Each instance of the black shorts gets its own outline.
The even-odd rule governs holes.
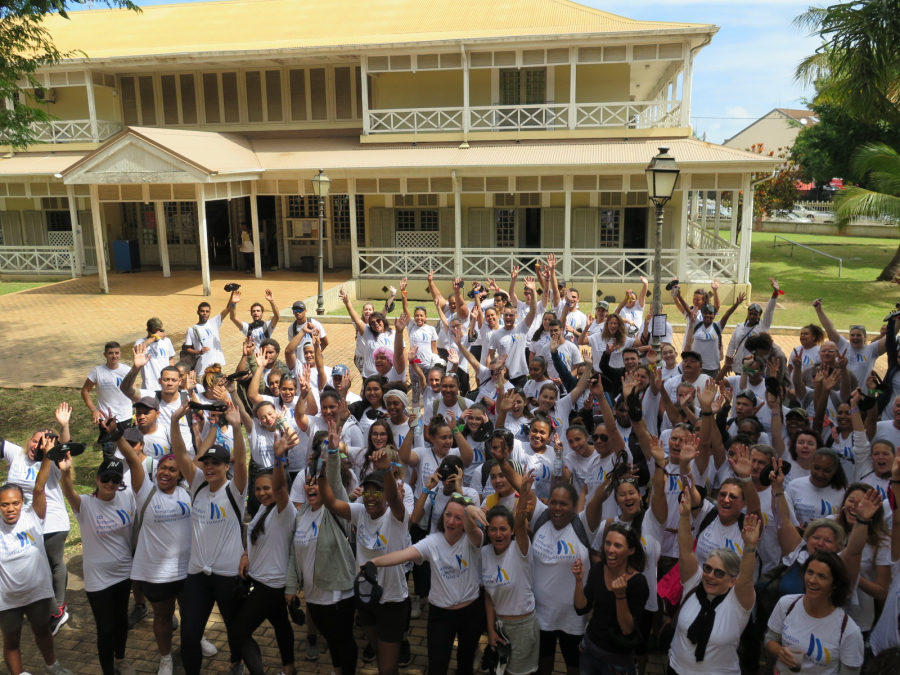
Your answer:
[[[389,643],[401,643],[409,627],[411,605],[409,597],[401,601],[382,603],[375,605],[357,604],[358,617],[361,625],[365,627],[376,626],[378,641]]]
[[[171,600],[182,593],[184,587],[185,579],[161,583],[155,583],[144,581],[140,582],[142,592],[151,603],[159,603]]]

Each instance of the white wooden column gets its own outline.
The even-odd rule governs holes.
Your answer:
[[[731,209],[730,230],[730,242],[733,246],[737,241],[738,205],[740,197],[740,193],[736,190],[731,190],[731,201],[732,205]]]
[[[261,250],[259,228],[259,221],[257,199],[257,186],[256,181],[250,181],[251,191],[250,198],[250,210],[251,222],[252,240],[254,248],[254,270],[255,278],[261,279],[262,275],[261,270]]]
[[[368,135],[370,132],[369,105],[368,84],[367,55],[362,55],[361,60],[361,85],[362,109],[363,135]]]
[[[572,275],[572,258],[570,254],[571,246],[572,222],[572,199],[573,175],[564,176],[565,194],[564,235],[563,275],[571,287],[575,284],[571,281]]]
[[[99,131],[95,95],[92,74],[90,71],[85,71],[87,100],[88,105],[92,139],[94,143],[99,143]]]
[[[460,184],[455,169],[452,174],[454,194],[454,246],[455,250],[454,259],[454,275],[458,277],[462,277],[463,262],[462,257],[462,220],[461,205]]]
[[[100,285],[100,292],[104,294],[109,294],[109,289],[106,260],[107,254],[105,249],[103,233],[105,227],[101,213],[101,204],[99,200],[97,185],[90,185],[90,193],[91,211],[94,235],[98,273]]]
[[[360,270],[359,249],[357,231],[358,224],[357,220],[356,203],[356,190],[355,177],[348,179],[348,194],[350,222],[351,267],[353,279],[358,279]]]
[[[684,68],[682,92],[681,117],[681,123],[682,127],[688,127],[691,123],[690,115],[691,109],[692,83],[692,61],[693,57],[690,42],[685,42],[683,47],[684,51]]]
[[[76,276],[81,277],[84,273],[84,259],[85,261],[83,234],[81,226],[78,219],[77,204],[75,195],[74,186],[69,185],[67,188],[67,196],[73,236],[74,262],[76,272]]]
[[[752,242],[754,195],[751,179],[751,174],[745,173],[742,181],[743,201],[742,216],[741,241],[739,253],[738,266],[736,273],[738,283],[749,283],[749,274],[750,254]]]
[[[211,290],[210,271],[209,262],[209,252],[207,226],[207,218],[205,208],[204,184],[196,184],[196,198],[198,210],[198,221],[201,273],[204,296],[211,296]]]
[[[568,129],[575,129],[577,121],[576,96],[577,91],[576,82],[577,60],[577,47],[569,47],[570,80],[569,95],[568,124]]]
[[[470,126],[470,73],[468,56],[465,50],[465,46],[461,44],[461,51],[463,70],[463,112],[462,129],[465,135],[468,133]]]
[[[156,226],[160,260],[164,278],[169,278],[171,274],[168,248],[167,233],[167,225],[165,215],[164,202],[160,201],[153,201],[156,222]]]

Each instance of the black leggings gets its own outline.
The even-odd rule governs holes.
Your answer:
[[[96,624],[97,640],[97,652],[103,675],[115,675],[115,661],[124,659],[128,634],[128,606],[132,580],[126,579],[99,591],[87,591],[86,595]]]
[[[56,604],[60,607],[65,606],[67,579],[67,568],[65,560],[65,543],[69,531],[48,533],[44,535],[44,545],[52,576],[52,583]]]
[[[473,675],[474,657],[480,638],[486,627],[486,613],[484,599],[480,597],[462,609],[450,610],[430,605],[427,626],[428,666],[428,675],[447,675],[455,637],[458,641],[457,648],[457,675]]]
[[[294,661],[294,636],[287,610],[284,587],[274,588],[254,580],[252,591],[241,606],[239,615],[233,627],[236,642],[240,645],[242,657],[250,675],[263,675],[265,671],[259,646],[253,637],[254,631],[262,625],[263,621],[268,620],[274,629],[277,643],[282,659],[282,665],[292,665]]]
[[[325,639],[329,649],[333,667],[342,669],[342,675],[355,675],[357,665],[358,647],[353,636],[355,606],[356,600],[354,596],[330,605],[320,605],[307,603],[307,609],[317,628]]]
[[[424,561],[420,564],[414,564],[412,571],[412,575],[415,591],[415,595],[424,600],[429,595],[431,586],[431,570],[429,561]],[[411,543],[415,544],[422,540],[428,535],[427,531],[414,523],[410,528]]]
[[[235,639],[234,625],[243,601],[234,597],[233,592],[237,582],[237,577],[212,574],[197,573],[188,575],[185,581],[181,611],[181,653],[186,675],[199,675],[202,667],[202,655],[200,643],[214,604],[217,605],[226,628],[229,646],[231,664],[241,661],[240,643]],[[283,595],[280,603],[284,605]]]

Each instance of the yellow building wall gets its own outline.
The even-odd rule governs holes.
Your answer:
[[[121,119],[118,113],[118,98],[113,95],[113,89],[105,87],[95,87],[94,92],[97,111],[97,116],[99,120],[114,121],[118,121]]]
[[[388,73],[380,73],[374,76],[376,80],[376,95],[374,108],[379,109],[450,107],[459,107],[463,105],[463,70],[437,70],[417,73],[408,72]]]
[[[573,192],[572,197],[572,208],[590,207],[590,193],[584,192]]]
[[[48,104],[45,109],[52,115],[62,120],[85,119],[89,119],[89,111],[87,99],[86,87],[61,87],[56,89],[56,102],[52,104]]]
[[[550,93],[552,94],[554,103],[570,103],[569,95],[570,91],[570,79],[571,67],[568,65],[555,65],[554,82],[554,91]],[[548,66],[548,68],[554,68],[554,66]]]
[[[5,211],[17,211],[36,210],[34,199],[22,198],[7,198]]]
[[[481,106],[492,105],[491,94],[491,73],[490,69],[476,69],[470,71],[469,77],[470,87],[470,106]]]
[[[626,64],[579,64],[576,71],[576,103],[609,102],[624,102],[629,100],[630,92],[630,66]]]

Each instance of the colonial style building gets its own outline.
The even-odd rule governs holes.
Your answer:
[[[348,268],[363,287],[404,276],[423,279],[432,268],[438,278],[506,276],[511,266],[565,251],[563,276],[583,283],[596,280],[610,287],[651,275],[655,232],[643,171],[660,146],[668,146],[683,172],[674,198],[664,209],[662,275],[702,284],[716,277],[740,285],[748,283],[750,237],[737,241],[738,221],[737,194],[751,195],[751,174],[772,171],[772,159],[699,141],[690,134],[693,60],[718,30],[713,25],[635,21],[563,0],[510,0],[446,2],[326,0],[253,0],[145,7],[142,13],[106,9],[71,13],[71,21],[54,17],[47,23],[60,50],[84,53],[38,73],[40,104],[57,119],[35,130],[44,143],[0,158],[0,271],[51,270],[82,274],[97,271],[104,291],[113,239],[137,240],[142,268],[199,267],[208,291],[210,267],[243,267],[237,251],[241,224],[250,226],[258,253],[256,270],[302,266],[317,248],[319,206],[310,181],[320,168],[333,180],[325,206],[326,266]],[[751,231],[751,209],[744,207],[741,228]]]

